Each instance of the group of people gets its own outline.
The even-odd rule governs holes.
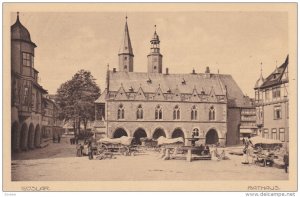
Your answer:
[[[82,157],[84,152],[84,148],[86,144],[87,146],[88,152],[88,156],[89,160],[92,160],[93,158],[93,148],[92,143],[91,141],[87,142],[89,141],[85,141],[84,144],[78,143],[77,141],[76,151],[77,149],[76,154],[77,157]]]
[[[80,139],[76,136],[72,138],[70,138],[70,144],[78,144],[79,140]]]
[[[243,138],[244,149],[243,150],[243,158],[242,164],[249,164],[249,157],[252,157],[253,159],[253,155],[252,151],[254,146],[251,140],[251,139],[250,135],[247,139]],[[266,166],[268,161],[271,166],[273,163],[274,153],[271,152],[270,149],[269,149],[266,155],[266,157],[263,162],[265,162],[265,164]],[[283,156],[284,169],[286,173],[288,172],[289,162],[289,154],[286,150]]]

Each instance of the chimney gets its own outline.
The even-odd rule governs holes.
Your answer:
[[[166,68],[166,75],[169,75],[169,70],[170,69]]]
[[[192,74],[196,74],[195,69],[193,67]]]
[[[205,73],[210,73],[210,70],[208,66],[207,65]]]
[[[113,68],[113,72],[115,73],[116,72],[116,68]]]

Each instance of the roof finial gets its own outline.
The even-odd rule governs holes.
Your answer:
[[[260,63],[261,67],[261,74],[262,72],[262,65],[263,63],[262,62]]]
[[[156,24],[154,25],[155,31],[156,33]]]
[[[126,17],[125,18],[127,23],[128,16],[127,15],[127,11],[126,13]]]
[[[17,21],[19,21],[19,12],[17,12]]]

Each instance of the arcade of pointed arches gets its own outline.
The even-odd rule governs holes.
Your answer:
[[[150,133],[144,128],[140,127],[136,128],[132,133],[132,134],[122,127],[119,127],[115,129],[115,130],[112,134],[113,139],[114,138],[118,138],[124,136],[130,136],[134,137],[135,141],[137,144],[141,144],[141,138],[148,138],[157,139],[162,136],[164,137],[168,137],[173,138],[183,137],[184,139],[188,137],[186,131],[183,129],[179,127],[175,128],[172,132],[168,133],[162,127],[158,127],[155,129]],[[205,143],[208,144],[214,144],[218,143],[221,136],[221,135],[216,128],[210,128],[205,132],[197,127],[196,127],[194,128],[193,128],[192,132],[198,132],[200,137],[204,137],[205,139]]]
[[[25,122],[21,124],[17,121],[14,121],[11,127],[11,150],[14,152],[21,150],[25,150],[37,148],[40,146],[41,142],[41,129],[39,124],[34,125],[33,123],[29,123],[29,124]]]

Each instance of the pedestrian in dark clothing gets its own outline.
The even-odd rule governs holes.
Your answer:
[[[88,150],[89,160],[92,160],[93,158],[92,145],[92,144],[90,141],[88,145]]]
[[[72,138],[70,138],[70,143],[72,146]]]
[[[284,168],[286,173],[288,173],[289,161],[289,154],[287,151],[284,155],[283,159],[284,163]]]
[[[60,143],[60,136],[58,134],[58,143]]]
[[[81,148],[81,144],[78,144],[76,147],[77,153],[76,151],[76,156],[79,157],[83,156],[82,155],[81,151],[82,153]]]

